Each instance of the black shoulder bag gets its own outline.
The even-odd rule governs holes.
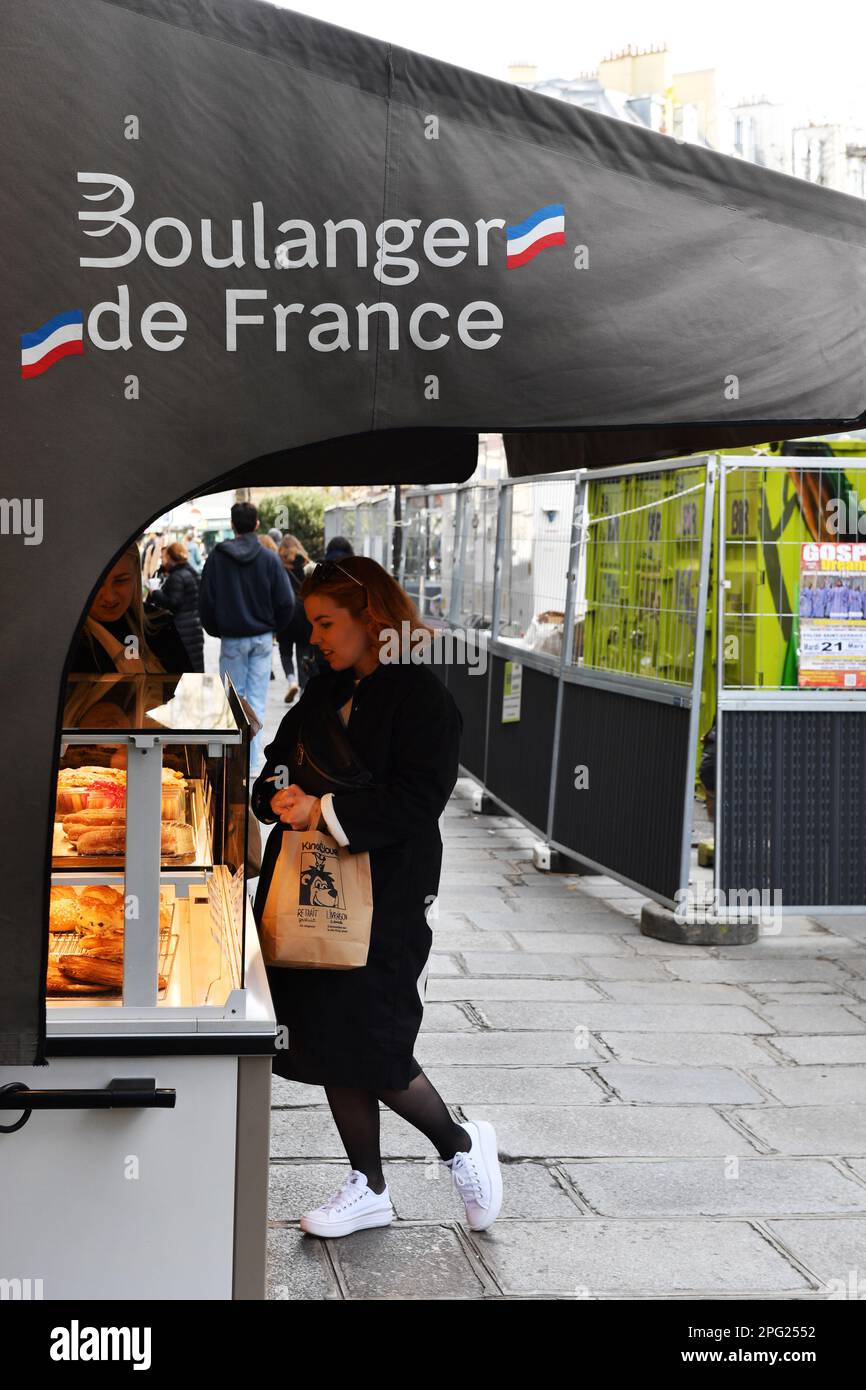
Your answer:
[[[373,785],[373,775],[358,759],[350,742],[337,710],[326,704],[317,703],[304,711],[293,761],[293,778],[308,795],[320,797],[328,793],[365,788]]]

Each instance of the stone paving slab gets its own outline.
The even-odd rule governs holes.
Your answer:
[[[428,979],[437,978],[460,978],[463,974],[459,958],[441,952],[431,953],[429,964]]]
[[[702,962],[706,960],[708,948],[702,946],[674,943],[640,935],[635,928],[635,935],[629,937],[628,944],[630,950],[640,956],[654,957],[665,961],[686,962],[691,959]]]
[[[426,1033],[416,1052],[417,1060],[424,1067],[437,1062],[464,1066],[494,1065],[511,1066],[544,1065],[552,1067],[591,1065],[598,1060],[611,1060],[604,1046],[590,1037],[579,1054],[575,1049],[573,1035],[564,1031],[557,1032],[541,1031],[511,1033],[503,1031],[468,1034]]]
[[[730,1115],[770,1148],[786,1154],[866,1154],[866,1104],[845,1104],[839,1105],[784,1106],[729,1111]]]
[[[610,1156],[723,1156],[755,1154],[759,1148],[714,1110],[683,1106],[636,1106],[617,1104],[573,1106],[511,1105],[503,1106],[473,1105],[472,1119],[487,1119],[495,1126],[499,1152],[511,1158]]]
[[[473,1106],[488,1104],[521,1104],[568,1105],[602,1102],[609,1098],[604,1086],[597,1080],[595,1071],[587,1066],[535,1067],[505,1068],[501,1067],[425,1065],[425,1072],[440,1094],[448,1097],[450,1105],[462,1107],[467,1118],[474,1118]]]
[[[729,1105],[746,1103],[767,1104],[767,1097],[758,1088],[731,1068],[709,1067],[671,1067],[612,1064],[603,1064],[594,1069],[618,1099],[631,1103],[658,1104]]]
[[[320,1086],[306,1084],[287,1080],[276,1075],[272,1075],[271,1084],[272,1108],[295,1107],[299,1106],[324,1105],[326,1101],[324,1089]]]
[[[843,936],[827,937],[812,940],[799,937],[774,936],[770,933],[749,946],[721,946],[713,948],[719,959],[737,959],[747,952],[750,958],[769,960],[803,957],[810,960],[816,957],[848,963],[854,968],[861,962],[861,969],[866,963],[864,956],[864,946]]]
[[[601,980],[599,986],[612,1002],[624,1004],[672,1004],[681,1005],[722,1004],[735,1005],[761,1013],[759,1002],[744,989],[730,984],[698,984],[670,980],[661,982]]]
[[[757,1034],[773,1033],[772,1026],[751,1009],[725,1005],[651,1004],[584,1003],[577,1006],[562,1002],[538,1003],[484,1001],[481,1011],[492,1028],[573,1030],[578,1025],[594,1030],[623,1031],[627,1028],[648,1033],[664,1029],[670,1032]]]
[[[583,959],[588,978],[601,982],[622,980],[655,981],[671,980],[664,961],[633,955],[625,956],[592,955]]]
[[[605,1293],[626,1297],[644,1296],[663,1297],[668,1293],[761,1294],[809,1290],[812,1285],[770,1242],[747,1222],[685,1220],[680,1222],[646,1221],[614,1222],[587,1218],[577,1222],[496,1223],[484,1236],[483,1249],[485,1260],[505,1293],[595,1297]]]
[[[344,1283],[348,1298],[375,1299],[478,1299],[483,1297],[486,1288],[481,1266],[475,1264],[455,1230],[443,1225],[396,1225],[359,1231],[350,1238],[332,1242],[334,1262]]]
[[[844,969],[833,962],[808,956],[797,959],[757,959],[745,956],[733,960],[709,959],[705,953],[696,959],[687,959],[675,954],[667,965],[668,970],[678,979],[700,983],[741,983],[745,984],[795,982],[807,983],[824,982],[837,987],[844,986],[850,977]],[[696,953],[703,948],[693,948]]]
[[[504,931],[497,932],[466,928],[461,929],[451,928],[442,929],[438,923],[431,922],[433,933],[432,951],[435,955],[441,953],[457,953],[467,950],[475,950],[501,952],[517,951],[520,947],[510,934]]]
[[[768,1229],[815,1275],[822,1285],[831,1280],[837,1281],[836,1292],[840,1286],[847,1291],[847,1297],[862,1299],[866,1296],[866,1220],[840,1217],[832,1220],[775,1220],[767,1223]]]
[[[818,1003],[832,1002],[847,996],[837,995],[838,985],[832,982],[814,981],[788,981],[770,982],[761,981],[753,983],[748,983],[747,987],[755,997],[770,1003],[808,1002],[813,996]],[[844,987],[848,990],[852,986],[844,980]]]
[[[634,928],[618,913],[594,904],[589,909],[576,900],[566,913],[562,908],[545,905],[533,905],[532,909],[505,901],[494,909],[488,900],[486,909],[474,906],[463,914],[467,921],[480,928],[492,927],[497,930],[505,927],[522,931],[560,931],[567,927],[568,931],[607,931],[614,935],[634,934]]]
[[[805,1065],[829,1063],[847,1064],[866,1063],[866,1032],[847,1035],[815,1035],[789,1036],[779,1039],[774,1045],[779,1053],[791,1061]]]
[[[805,1159],[743,1158],[734,1163],[727,1157],[720,1159],[671,1160],[596,1160],[561,1164],[585,1204],[596,1214],[613,1218],[718,1216],[762,1218],[779,1215],[805,1215],[859,1212],[866,1216],[866,1186],[839,1172],[831,1162]]]
[[[796,1004],[774,1005],[755,1003],[754,1007],[759,1016],[771,1024],[775,1032],[781,1034],[850,1034],[857,1029],[857,1016],[847,1008],[827,1005],[823,1006]]]
[[[508,977],[481,978],[474,976],[462,976],[458,979],[428,979],[427,1000],[501,1000],[518,999],[526,1001],[597,1001],[603,998],[598,986],[588,980],[576,979],[563,980],[532,977],[527,979]]]
[[[298,1228],[269,1229],[267,1240],[267,1299],[284,1301],[342,1299],[342,1294],[324,1248],[324,1242],[309,1237]]]
[[[844,930],[848,933],[866,934],[866,914],[846,914],[844,918]],[[831,916],[823,917],[819,915],[812,919],[817,924],[826,928],[831,931],[838,931],[840,920],[839,916]]]
[[[693,1034],[664,1032],[642,1033],[614,1032],[602,1029],[597,1033],[597,1040],[609,1049],[614,1059],[624,1063],[639,1063],[654,1066],[687,1065],[745,1067],[772,1063],[773,1059],[763,1042],[759,1044],[755,1039],[735,1034]]]
[[[443,1002],[427,1002],[425,1007],[420,1031],[451,1032],[477,1031],[478,1025],[459,1004]]]
[[[585,976],[585,966],[577,956],[559,955],[552,953],[535,955],[524,952],[503,953],[499,952],[465,951],[460,953],[466,973],[479,975],[546,976],[553,978],[580,978]],[[585,937],[584,941],[591,941],[595,938]]]
[[[749,1076],[778,1102],[793,1106],[806,1104],[835,1105],[849,1103],[863,1103],[866,1098],[866,1065],[789,1067],[768,1066],[749,1069]]]

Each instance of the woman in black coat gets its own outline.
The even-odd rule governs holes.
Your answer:
[[[316,752],[315,720],[341,712],[352,753],[373,777],[371,786],[322,794],[319,827],[352,853],[369,852],[374,906],[368,959],[365,967],[340,970],[267,967],[278,1022],[288,1030],[288,1048],[277,1052],[273,1071],[288,1079],[323,1086],[352,1167],[348,1180],[324,1205],[302,1216],[301,1229],[324,1236],[344,1235],[362,1226],[389,1224],[394,1217],[379,1150],[380,1100],[427,1135],[451,1170],[473,1229],[483,1229],[495,1219],[502,1201],[494,1128],[485,1121],[457,1124],[412,1053],[422,1018],[432,932],[426,918],[438,892],[443,850],[438,822],[457,780],[462,717],[454,699],[427,663],[407,660],[430,629],[420,622],[414,604],[388,573],[371,558],[357,556],[318,566],[301,591],[313,639],[331,668],[311,677],[299,701],[284,718],[252,793],[252,808],[260,820],[278,824],[267,843],[254,909],[260,921],[281,842],[281,829],[307,829],[321,788],[307,794],[304,760],[298,761],[299,733],[303,725],[304,754]],[[394,660],[389,638],[398,640],[409,630],[414,634],[404,662]]]
[[[204,672],[204,636],[199,614],[199,577],[189,563],[187,549],[183,543],[175,542],[162,549],[162,568],[166,576],[161,587],[151,592],[149,603],[152,607],[166,610],[173,615],[175,627],[189,658],[189,671]]]

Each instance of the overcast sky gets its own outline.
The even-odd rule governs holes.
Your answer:
[[[861,0],[686,0],[604,0],[596,5],[572,4],[565,12],[553,4],[533,6],[514,0],[362,0],[291,0],[287,7],[503,79],[510,62],[535,62],[541,76],[572,76],[595,67],[599,59],[630,44],[643,47],[668,42],[675,70],[717,67],[725,97],[733,101],[761,94],[790,105],[797,116],[816,119],[848,119],[866,127],[866,8]]]

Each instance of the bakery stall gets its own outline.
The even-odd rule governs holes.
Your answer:
[[[246,888],[250,724],[230,680],[207,674],[71,676],[66,684],[52,840],[46,999],[49,1070],[17,1068],[15,1082],[0,1089],[4,1187],[18,1198],[3,1220],[4,1269],[41,1280],[44,1298],[263,1298],[271,1062],[276,1027]],[[63,1182],[57,1181],[57,1154],[63,1154]]]
[[[72,642],[93,601],[95,581],[165,509],[208,492],[242,487],[465,483],[477,468],[478,432],[503,431],[511,479],[663,461],[767,441],[846,430],[866,424],[862,366],[866,230],[863,201],[255,0],[5,0],[0,122],[16,135],[0,147],[5,232],[0,284],[5,319],[21,337],[21,366],[3,371],[5,532],[0,539],[0,766],[0,840],[6,848],[0,916],[0,1191],[15,1193],[0,1231],[0,1279],[42,1278],[45,1297],[262,1297],[268,1090],[274,1026],[242,877],[246,728],[236,701],[200,679],[74,691],[60,709]],[[593,718],[609,730],[612,695],[602,691]],[[472,726],[483,730],[484,706],[473,688]],[[39,92],[38,119],[21,119]]]

